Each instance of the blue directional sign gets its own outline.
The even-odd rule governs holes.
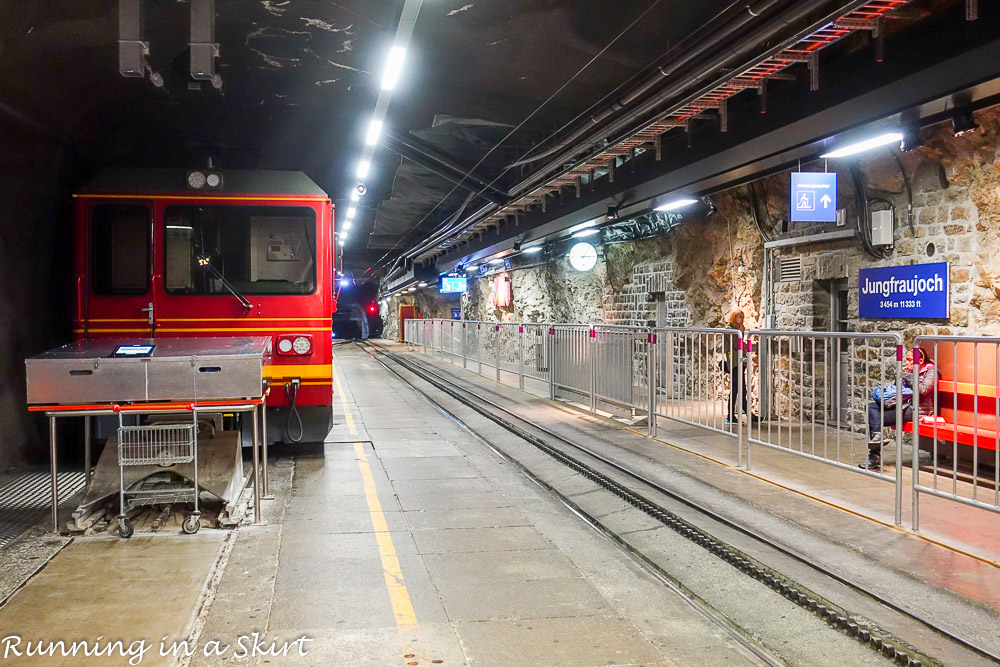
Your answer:
[[[461,318],[461,308],[452,308],[451,311],[451,318],[454,320],[460,320]]]
[[[836,222],[837,216],[837,173],[807,172],[792,172],[791,177],[791,222]]]
[[[949,266],[947,262],[867,269],[859,270],[859,318],[914,319],[947,319],[949,315]]]

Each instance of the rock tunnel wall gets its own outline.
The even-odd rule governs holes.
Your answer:
[[[513,304],[507,308],[497,308],[491,303],[492,275],[470,280],[469,292],[461,299],[464,318],[488,321],[533,321],[710,327],[724,327],[727,315],[736,307],[745,311],[747,328],[763,328],[765,243],[753,216],[772,240],[791,239],[832,231],[856,229],[858,209],[854,177],[864,184],[872,209],[894,207],[894,245],[885,257],[872,257],[855,238],[833,242],[800,244],[772,250],[773,328],[785,330],[832,330],[901,333],[907,346],[919,334],[1000,335],[1000,110],[993,108],[975,114],[981,129],[970,135],[954,138],[949,124],[923,129],[924,146],[907,153],[882,149],[852,163],[844,160],[803,164],[803,171],[838,171],[839,206],[847,212],[844,226],[789,223],[789,174],[781,173],[753,184],[753,208],[748,185],[711,196],[716,210],[701,220],[685,223],[656,239],[603,245],[594,271],[583,273],[572,270],[564,254],[546,262],[508,272],[513,284]],[[950,263],[951,297],[949,319],[931,321],[859,319],[858,312],[858,269],[944,261]],[[859,343],[850,362],[856,378],[849,399],[859,421],[870,383],[877,381],[870,361],[885,349]],[[797,388],[804,374],[823,378],[826,370],[810,365],[799,350],[778,368],[778,382]],[[822,389],[779,402],[778,411],[789,416],[810,415],[830,402]],[[837,297],[846,298],[846,319],[839,323],[833,309]],[[799,270],[779,274],[780,263],[792,260]],[[908,205],[907,182],[912,194],[912,229]]]

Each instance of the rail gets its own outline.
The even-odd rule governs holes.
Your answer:
[[[645,424],[649,434],[656,435],[659,419],[694,426],[731,439],[736,465],[750,469],[756,448],[778,451],[893,484],[895,524],[901,525],[904,482],[904,432],[912,432],[913,528],[919,529],[919,496],[932,495],[1000,514],[1000,338],[920,336],[914,342],[951,374],[934,385],[933,416],[910,412],[908,390],[919,385],[904,368],[904,343],[899,333],[789,331],[694,328],[656,328],[560,323],[504,323],[461,320],[408,320],[403,339],[410,346],[500,382],[552,398],[575,400],[594,415],[600,410],[627,412],[633,425]],[[880,386],[903,400],[874,401],[871,390]],[[984,479],[979,467],[991,465],[990,479]],[[930,464],[920,467],[921,456],[929,457]]]

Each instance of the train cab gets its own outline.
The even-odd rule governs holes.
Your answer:
[[[162,169],[113,169],[104,172],[75,195],[75,281],[74,336],[77,340],[102,337],[127,338],[266,336],[272,340],[272,355],[264,374],[270,385],[268,429],[270,441],[322,441],[331,426],[332,382],[331,316],[336,308],[332,279],[334,271],[333,210],[328,194],[302,172]]]

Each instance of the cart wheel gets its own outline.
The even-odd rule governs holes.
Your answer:
[[[195,515],[188,515],[182,523],[182,531],[186,534],[196,534],[200,528],[200,518]]]
[[[118,517],[118,532],[121,537],[127,539],[133,535],[134,529],[130,521],[127,517]]]

